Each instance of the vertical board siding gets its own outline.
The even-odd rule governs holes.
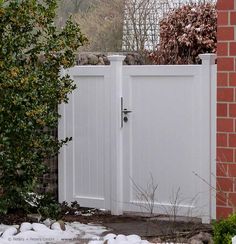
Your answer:
[[[63,187],[64,191],[61,192],[60,200],[64,199],[68,199],[68,202],[76,200],[83,206],[92,207],[96,206],[102,208],[106,207],[104,189],[106,189],[105,175],[107,166],[107,152],[105,152],[107,141],[106,142],[108,128],[104,122],[104,118],[108,120],[109,113],[108,109],[109,101],[108,93],[105,89],[109,89],[108,80],[105,76],[106,67],[102,72],[95,68],[95,72],[90,72],[91,70],[85,67],[80,67],[80,72],[75,71],[75,69],[71,69],[68,73],[73,78],[77,88],[71,96],[69,104],[65,105],[66,109],[62,110],[63,117],[60,123],[65,125],[66,131],[64,136],[72,137],[72,141],[62,150],[62,154],[66,154],[65,159],[61,156],[62,160],[66,165],[60,169],[60,178],[63,182],[64,177],[66,178],[65,187]],[[61,130],[63,130],[63,126],[60,126]]]
[[[80,77],[75,81],[78,85],[78,92],[74,96],[75,100],[74,119],[74,123],[75,129],[74,138],[78,138],[78,140],[75,139],[74,144],[74,173],[75,185],[74,194],[78,194],[82,196],[102,198],[104,197],[103,187],[104,181],[104,164],[103,160],[104,150],[104,126],[103,119],[104,115],[103,106],[105,103],[105,90],[103,77]]]
[[[178,193],[178,215],[192,216],[202,218],[204,222],[208,222],[215,217],[215,203],[211,189],[201,178],[214,187],[216,182],[211,177],[211,173],[215,173],[215,109],[216,105],[215,96],[216,69],[213,63],[214,57],[206,54],[203,58],[204,65],[158,66],[130,66],[122,67],[122,58],[118,56],[111,57],[111,67],[78,66],[68,70],[68,74],[73,78],[78,87],[71,96],[69,104],[60,108],[62,115],[59,127],[59,136],[72,136],[74,140],[62,149],[59,162],[59,180],[60,184],[59,199],[70,202],[76,200],[83,206],[88,207],[105,208],[116,214],[121,214],[125,211],[137,211],[147,212],[147,202],[141,199],[137,187],[150,192],[151,176],[153,179],[153,183],[158,185],[154,202],[154,212],[163,214],[170,213],[175,207],[174,198]],[[124,109],[133,111],[127,115],[128,122],[121,124],[121,96],[123,100]]]
[[[139,187],[150,192],[151,177],[153,177],[154,185],[158,185],[155,196],[154,203],[154,211],[163,214],[171,213],[175,207],[174,204],[174,198],[178,193],[178,215],[198,216],[204,219],[207,212],[213,217],[215,216],[215,211],[210,212],[212,207],[209,204],[209,188],[206,183],[203,184],[201,177],[207,182],[211,182],[210,171],[211,167],[214,173],[215,161],[215,157],[210,155],[210,139],[209,135],[216,132],[211,131],[210,123],[211,109],[215,108],[214,101],[211,105],[210,80],[202,79],[201,66],[196,65],[194,66],[160,66],[124,67],[124,80],[123,87],[124,101],[128,109],[133,111],[130,116],[130,120],[124,128],[123,136],[124,140],[123,152],[124,172],[124,211],[147,211],[148,205],[147,201],[142,199]],[[212,145],[216,146],[213,140]],[[199,176],[194,175],[195,171]],[[207,147],[206,151],[203,147]],[[153,200],[149,199],[149,203]]]

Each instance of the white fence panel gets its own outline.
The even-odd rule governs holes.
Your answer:
[[[109,161],[109,143],[110,100],[108,68],[104,67],[94,67],[93,71],[89,68],[83,67],[78,68],[74,67],[67,72],[74,80],[77,86],[76,90],[70,97],[69,104],[61,106],[62,119],[60,123],[59,132],[59,138],[72,137],[72,141],[62,149],[59,160],[60,165],[59,170],[60,201],[66,200],[69,202],[76,200],[83,206],[105,208],[110,208],[109,197],[105,194],[109,193],[109,183],[106,177],[110,168]]]
[[[123,56],[110,56],[111,66],[81,66],[72,68],[68,72],[75,81],[79,88],[72,94],[69,104],[61,106],[62,118],[59,125],[59,137],[72,136],[74,140],[62,149],[59,159],[59,198],[68,202],[76,200],[83,206],[109,209],[114,214],[121,214],[125,211],[153,211],[159,213],[174,213],[180,215],[189,215],[202,218],[205,223],[215,216],[215,194],[205,181],[215,187],[215,179],[210,175],[215,174],[215,144],[216,70],[214,62],[216,56],[207,54],[201,56],[203,65],[161,66],[122,66]],[[152,178],[154,185],[158,185],[155,196],[145,200],[141,196],[140,190],[150,192],[154,186],[149,186]],[[153,209],[147,208],[149,203],[153,204]],[[133,111],[127,114],[124,109]],[[123,122],[124,116],[129,121]]]
[[[123,86],[124,106],[133,112],[128,117],[129,121],[125,124],[123,129],[124,195],[124,211],[135,211],[156,212],[164,214],[174,214],[192,217],[197,216],[207,220],[212,213],[209,192],[209,186],[199,178],[201,177],[210,184],[211,178],[209,169],[211,160],[210,143],[211,124],[210,81],[202,69],[202,65],[186,66],[151,66],[131,67],[124,67],[124,81]],[[153,193],[154,186],[158,186],[154,196],[147,196]],[[141,192],[146,192],[144,197]]]

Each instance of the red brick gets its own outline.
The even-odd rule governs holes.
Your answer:
[[[236,147],[236,134],[229,134],[229,146],[232,147]]]
[[[229,73],[229,85],[232,86],[236,86],[236,73]],[[223,77],[219,77],[222,79],[223,79]]]
[[[231,25],[235,25],[236,23],[236,12],[231,12],[230,15],[230,23]],[[221,18],[222,18],[222,17],[221,16]],[[222,19],[222,21],[223,21],[223,20]]]
[[[216,211],[216,215],[217,219],[221,219],[224,218],[222,219],[226,218],[233,213],[233,208],[231,207],[221,207],[217,206]]]
[[[222,12],[224,11],[219,11],[218,14],[217,22],[218,26],[221,25],[228,25],[228,11]]]
[[[217,192],[216,195],[216,205],[226,206],[227,204],[227,197],[226,193]]]
[[[236,104],[229,104],[229,116],[232,117],[236,117]]]
[[[229,148],[217,148],[217,161],[222,162],[233,162],[234,160],[234,150]]]
[[[228,40],[234,40],[234,27],[218,27],[217,32],[217,40],[221,41]]]
[[[217,76],[217,84],[218,88],[220,86],[228,86],[228,73],[219,73],[218,71]],[[235,81],[236,83],[236,80]]]
[[[235,56],[236,54],[236,42],[231,42],[230,45],[230,56]]]
[[[218,103],[217,106],[217,116],[220,117],[227,117],[227,104],[225,103]]]
[[[217,55],[220,56],[228,56],[228,43],[226,42],[221,42],[217,44]]]
[[[233,119],[228,119],[218,118],[217,121],[217,132],[233,132],[234,125],[233,124]]]
[[[229,193],[228,200],[228,205],[232,207],[236,207],[236,193]]]
[[[228,166],[228,176],[231,177],[236,177],[236,164],[228,164],[227,168]]]
[[[218,88],[217,91],[217,101],[222,102],[230,102],[234,101],[234,89],[232,88]]]
[[[232,178],[224,178],[218,177],[217,180],[217,190],[219,191],[232,192],[233,190],[233,182]]]
[[[228,145],[227,140],[227,134],[225,133],[217,133],[217,147],[227,147],[227,143]]]
[[[217,3],[217,10],[234,10],[234,0],[218,0]]]
[[[222,163],[217,163],[216,166],[216,170],[218,178],[219,176],[226,177],[228,176],[228,169],[227,171],[228,167],[228,164]]]
[[[234,71],[234,58],[230,57],[231,58],[219,58],[217,59],[217,63],[218,71]]]

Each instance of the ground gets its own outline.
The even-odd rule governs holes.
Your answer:
[[[160,241],[187,242],[191,237],[200,233],[200,232],[207,233],[212,233],[211,225],[202,224],[196,219],[190,221],[187,219],[172,219],[167,216],[162,215],[149,217],[127,214],[120,216],[114,216],[109,213],[110,212],[92,209],[85,209],[81,208],[74,211],[69,211],[64,214],[61,218],[64,222],[78,222],[86,224],[91,223],[104,226],[108,229],[115,234],[123,234],[125,235],[136,234],[142,237],[142,238],[156,243]],[[9,225],[16,224],[20,224],[24,222],[35,222],[20,210],[8,214],[4,216],[2,214],[0,217],[0,223]]]

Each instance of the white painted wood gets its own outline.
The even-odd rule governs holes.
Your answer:
[[[108,57],[111,63],[110,68],[110,74],[112,74],[110,84],[111,87],[110,92],[110,102],[111,106],[110,117],[111,137],[110,137],[111,169],[110,173],[111,179],[111,204],[110,209],[112,214],[119,215],[123,213],[123,172],[122,149],[122,130],[120,120],[121,116],[120,105],[120,99],[122,95],[122,63],[126,56],[113,55]]]
[[[202,89],[201,93],[203,98],[202,101],[204,108],[202,111],[202,131],[201,129],[203,139],[201,144],[203,156],[202,157],[201,164],[202,162],[200,174],[203,180],[201,181],[203,196],[202,200],[202,204],[204,207],[203,212],[210,213],[203,216],[203,222],[210,222],[212,218],[216,218],[216,208],[213,206],[216,206],[216,193],[214,189],[216,188],[216,178],[215,180],[216,172],[216,81],[216,67],[215,62],[216,56],[211,54],[202,54],[198,56],[202,59],[201,74],[201,89]],[[204,182],[204,178],[209,183],[210,187]]]
[[[216,121],[217,114],[216,109],[216,103],[217,99],[216,97],[217,91],[217,87],[216,83],[217,79],[217,66],[212,64],[211,69],[211,100],[210,98],[211,104],[211,119],[210,123],[211,129],[211,142],[210,140],[211,148],[211,170],[210,168],[211,176],[211,203],[211,219],[216,219],[216,191],[213,189],[216,189],[216,178],[217,174],[216,173],[216,161],[217,157],[216,148],[216,130],[217,132]]]
[[[59,193],[58,191],[59,198],[59,202],[63,202],[66,198],[67,200],[66,191],[66,172],[65,168],[66,156],[66,149],[64,146],[63,149],[62,147],[58,156],[58,183]],[[58,108],[58,111],[61,116],[60,120],[59,118],[58,129],[58,138],[60,139],[64,139],[66,136],[66,122],[65,124],[66,109],[65,104],[61,104]],[[62,76],[66,75],[66,74],[65,70],[62,70],[61,73]]]
[[[69,202],[77,200],[81,206],[105,208],[110,208],[110,181],[109,177],[110,165],[110,143],[109,139],[110,135],[110,82],[108,69],[101,69],[98,67],[92,70],[88,67],[74,67],[67,72],[75,81],[77,88],[71,96],[69,104],[62,106],[63,118],[60,123],[59,131],[64,128],[64,133],[60,133],[60,138],[67,136],[72,137],[72,141],[67,146],[62,149],[62,153],[59,160],[60,164],[59,174],[61,183],[60,186],[59,197],[60,201],[66,200]]]
[[[147,211],[146,207],[148,202],[138,197],[137,186],[145,191],[152,175],[154,184],[158,184],[154,206],[154,212],[172,214],[177,211],[177,215],[201,217],[205,223],[215,216],[216,205],[214,193],[206,182],[215,188],[215,178],[210,176],[215,174],[215,144],[216,70],[214,63],[214,55],[202,55],[203,65],[159,66],[122,66],[123,56],[110,56],[111,66],[76,66],[68,71],[78,86],[77,90],[73,92],[69,104],[60,106],[60,111],[63,115],[59,125],[59,137],[72,136],[74,140],[62,149],[59,159],[59,199],[69,201],[77,200],[82,206],[110,209],[113,214],[121,214],[125,211]],[[120,100],[122,96],[124,100],[124,107],[133,112],[128,115],[128,122],[121,128],[121,115]],[[177,205],[174,199],[178,191]]]
[[[124,181],[124,211],[151,211],[146,209],[153,199],[149,198],[149,202],[140,198],[140,192],[137,188],[141,188],[148,191],[148,184],[152,177],[158,186],[155,198],[154,211],[161,213],[172,213],[178,209],[178,215],[189,215],[202,218],[204,222],[209,222],[210,217],[214,217],[215,203],[211,196],[212,192],[208,184],[215,187],[215,183],[211,177],[211,170],[215,171],[215,150],[215,105],[215,77],[211,73],[211,62],[204,63],[200,66],[141,66],[124,67],[124,79],[123,94],[126,99],[125,103],[128,110],[133,110],[132,114],[128,116],[130,121],[125,125],[123,133],[124,141],[123,145]],[[179,189],[180,193],[178,200],[178,207],[173,201]],[[213,56],[208,56],[213,60]]]
[[[200,119],[198,116],[201,112],[199,95],[200,91],[197,77],[200,71],[200,66],[195,66],[191,72],[187,69],[182,73],[183,67],[169,67],[168,72],[166,66],[152,67],[142,67],[138,68],[141,76],[127,68],[124,72],[126,76],[124,90],[127,105],[133,112],[130,116],[129,121],[124,129],[124,157],[125,187],[124,191],[125,211],[131,211],[135,208],[144,211],[148,203],[140,201],[140,192],[137,191],[136,185],[145,190],[152,176],[155,182],[158,186],[155,199],[155,212],[159,212],[167,214],[174,210],[174,196],[180,189],[180,195],[177,200],[182,203],[178,214],[182,215],[194,210],[194,206],[191,200],[200,192],[199,185],[199,179],[193,176],[193,171],[199,171],[199,163],[201,156],[199,148],[200,136],[200,129],[199,125]],[[153,201],[150,197],[149,201]]]

